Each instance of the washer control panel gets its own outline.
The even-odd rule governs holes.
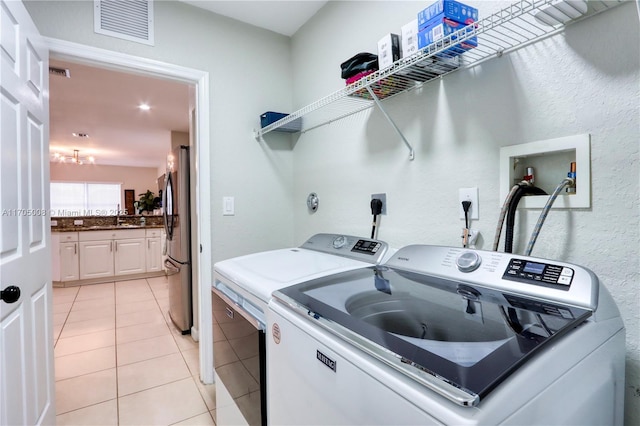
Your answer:
[[[512,258],[506,270],[503,275],[503,279],[506,279],[534,284],[545,285],[562,286],[567,289],[570,287],[574,275],[574,271],[572,268],[520,259]]]
[[[353,252],[357,252],[372,255],[376,254],[382,246],[381,242],[370,240],[361,239],[357,241],[357,242],[351,250]]]
[[[456,259],[456,265],[458,269],[462,272],[471,272],[475,270],[481,265],[482,259],[478,253],[470,251],[467,251],[460,254]]]

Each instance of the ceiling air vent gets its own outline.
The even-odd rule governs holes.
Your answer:
[[[63,77],[70,78],[70,71],[69,69],[54,67],[49,67],[49,74]]]
[[[153,19],[153,0],[94,0],[94,30],[96,33],[124,39],[150,45],[154,45]]]

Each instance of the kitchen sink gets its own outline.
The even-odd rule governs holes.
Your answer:
[[[486,311],[482,322],[470,320],[465,311],[465,300],[455,294],[445,294],[444,297],[453,297],[461,300],[449,306],[459,305],[461,309],[452,309],[446,305],[418,298],[415,294],[395,292],[391,295],[381,291],[371,291],[352,296],[345,303],[346,311],[352,316],[385,331],[402,336],[421,339],[449,342],[482,342],[493,341],[508,338],[509,334],[506,327],[486,327],[486,321],[495,321],[495,319],[487,318]],[[443,323],[442,318],[449,319]],[[487,330],[495,330],[488,334]]]

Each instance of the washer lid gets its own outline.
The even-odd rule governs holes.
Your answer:
[[[257,296],[266,303],[270,298],[273,291],[284,287],[334,273],[370,266],[368,263],[339,256],[298,248],[292,248],[258,253],[226,260],[216,263],[215,270],[232,281],[237,285]]]
[[[462,405],[474,405],[523,364],[536,352],[564,334],[569,332],[591,315],[592,311],[574,306],[546,301],[478,285],[468,281],[448,279],[378,265],[321,278],[276,291],[273,297],[299,312],[308,319],[428,387]]]
[[[387,244],[381,241],[362,238],[353,236],[332,234],[316,234],[310,238],[299,248],[283,249],[261,252],[229,259],[214,264],[214,270],[232,282],[226,285],[236,285],[249,292],[266,302],[271,298],[272,292],[278,289],[323,276],[364,267],[380,262],[387,251]]]

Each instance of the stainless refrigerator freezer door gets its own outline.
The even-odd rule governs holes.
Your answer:
[[[165,266],[168,276],[169,304],[169,314],[172,321],[182,334],[188,334],[191,332],[192,320],[192,305],[191,282],[191,266],[188,264],[182,264],[169,257],[165,260]]]
[[[165,225],[168,241],[168,255],[177,260],[183,263],[189,263],[191,254],[190,251],[190,235],[191,231],[190,224],[190,201],[189,196],[190,190],[189,167],[189,148],[185,146],[181,146],[174,149],[173,154],[173,162],[168,169],[164,195],[165,199]]]

